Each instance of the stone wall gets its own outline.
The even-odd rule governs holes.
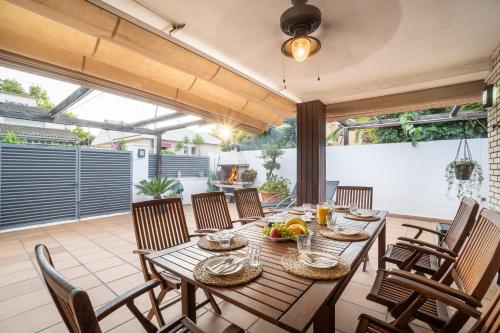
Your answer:
[[[490,208],[500,212],[500,93],[497,93],[496,104],[493,108],[489,110],[488,115],[489,141],[489,168],[490,204]],[[493,54],[492,57],[492,71],[487,81],[496,85],[498,91],[500,92],[500,45]],[[494,124],[498,126],[494,130],[493,128]]]

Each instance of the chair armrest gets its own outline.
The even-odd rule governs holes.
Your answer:
[[[238,223],[238,222],[242,224],[245,224],[253,222],[257,219],[256,218],[250,217],[248,218],[242,218],[235,220],[230,221],[234,224],[234,223]],[[259,219],[261,218],[260,216]]]
[[[140,285],[135,287],[95,310],[95,314],[98,321],[100,321],[119,308],[129,303],[136,298],[141,295],[147,292],[152,290],[156,287],[160,285],[160,282],[156,280],[150,280]]]
[[[149,249],[135,249],[137,250],[133,250],[134,255],[135,254],[144,255],[148,255],[155,252],[155,250]]]
[[[428,242],[417,239],[406,237],[398,237],[398,240],[416,244],[422,246],[430,248],[438,251],[443,252],[453,257],[457,257],[458,256],[455,252],[450,250]]]
[[[393,326],[392,324],[366,314],[362,313],[358,318],[359,323],[357,329],[356,333],[361,333],[372,332],[366,329],[374,326],[369,323],[375,324],[377,329],[381,328],[385,331],[380,332],[395,333],[405,333],[409,331],[403,330]],[[362,322],[369,327],[366,327],[361,324]]]
[[[441,294],[446,296],[442,301],[446,303],[450,296],[461,300],[465,302],[469,305],[475,307],[481,307],[482,305],[480,301],[473,297],[457,289],[452,288],[444,284],[427,278],[419,275],[410,273],[406,271],[398,270],[388,270],[388,281],[396,276],[401,277],[412,282],[413,283],[422,285],[431,288],[431,291],[426,290],[425,292],[432,292],[436,295],[425,296],[434,298],[443,297]],[[414,289],[411,286],[406,288]],[[453,303],[448,305],[455,306]],[[418,290],[415,291],[419,292]]]
[[[263,211],[264,215],[270,214],[274,214],[276,212],[271,210],[267,211],[265,210]]]
[[[198,229],[194,231],[196,232],[194,233],[199,234],[214,233],[219,231],[219,229]]]
[[[416,234],[415,238],[418,238],[422,232],[423,231],[424,231],[435,234],[441,236],[445,236],[445,234],[432,229],[420,226],[417,225],[404,223],[404,224],[401,225],[410,228],[417,229],[418,231],[417,236]]]
[[[452,262],[455,262],[455,258],[449,255],[429,248],[422,246],[404,242],[397,242],[396,245],[410,249],[416,251],[420,253],[427,254],[435,255],[436,256]]]
[[[187,235],[191,238],[196,237],[203,237],[207,235],[207,233],[191,233],[193,234],[189,234]]]

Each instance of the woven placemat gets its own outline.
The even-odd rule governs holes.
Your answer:
[[[311,267],[301,262],[297,251],[290,251],[282,256],[281,260],[281,264],[285,271],[298,276],[311,279],[320,280],[332,280],[340,278],[346,276],[350,271],[350,265],[341,258],[339,262],[335,267],[331,268],[317,268]]]
[[[210,241],[204,237],[201,237],[198,242],[198,246],[203,249],[211,251],[228,251],[238,249],[244,247],[248,244],[248,240],[245,236],[237,234],[235,234],[232,238],[230,242],[230,246],[227,248],[221,248],[219,242],[211,241]]]
[[[371,235],[365,230],[363,230],[356,234],[352,235],[345,235],[338,232],[334,230],[325,228],[321,228],[319,232],[324,237],[336,240],[345,241],[360,241],[368,239]]]
[[[262,266],[254,267],[250,266],[246,261],[243,267],[240,271],[234,274],[223,276],[218,276],[210,274],[204,270],[203,266],[205,262],[214,257],[210,257],[203,260],[198,263],[195,267],[193,273],[194,278],[198,281],[204,284],[214,286],[220,287],[224,287],[235,286],[248,283],[258,277],[262,272]],[[235,256],[241,257],[245,257],[245,255],[239,254],[232,254]],[[226,256],[224,255],[217,255],[220,256]]]
[[[344,213],[345,213],[349,212],[349,208],[345,208],[339,207],[338,208],[334,208],[335,212]]]
[[[380,217],[376,216],[367,217],[352,215],[348,213],[346,214],[344,214],[344,218],[346,218],[352,220],[360,221],[371,222],[380,220]]]

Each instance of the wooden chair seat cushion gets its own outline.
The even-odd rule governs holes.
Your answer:
[[[412,290],[395,285],[386,280],[387,274],[386,270],[379,270],[370,293],[366,296],[368,300],[384,305],[391,310],[399,303],[405,300],[412,294]],[[442,303],[433,299],[428,299],[419,309],[416,313],[416,317],[428,323],[431,323],[439,328],[444,325],[448,319],[447,307]]]
[[[411,256],[414,252],[413,250],[400,246],[393,244],[389,244],[387,250],[384,256],[384,260],[395,264],[399,266],[400,265]],[[436,257],[428,254],[424,254],[417,262],[414,267],[416,271],[432,275],[435,274],[438,268],[438,261]]]

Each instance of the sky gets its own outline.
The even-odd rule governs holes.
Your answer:
[[[121,122],[130,123],[174,112],[174,111],[148,103],[95,90],[67,110],[75,114],[78,118],[88,120],[101,121]],[[0,79],[14,79],[22,83],[23,86],[27,91],[30,85],[38,85],[46,90],[52,103],[58,104],[80,86],[69,83],[0,66]],[[191,116],[188,116],[175,120],[157,123],[156,126],[161,127],[173,124],[199,119],[198,117]],[[213,127],[210,125],[206,126],[193,126],[188,128],[196,132],[208,132]],[[89,129],[94,135],[98,133],[100,129]],[[151,129],[156,125],[149,125]]]

